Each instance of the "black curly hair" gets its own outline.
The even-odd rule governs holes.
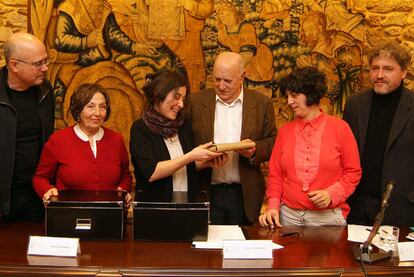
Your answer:
[[[283,96],[287,98],[287,91],[304,94],[306,97],[306,106],[319,105],[320,100],[327,91],[326,78],[325,74],[321,72],[315,67],[304,67],[302,68],[296,68],[288,75],[281,79],[280,84],[280,90]]]

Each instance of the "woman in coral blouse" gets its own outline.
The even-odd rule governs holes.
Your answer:
[[[294,111],[296,119],[285,124],[279,131],[272,153],[269,165],[269,174],[266,194],[268,202],[267,211],[259,216],[259,221],[262,226],[307,226],[346,225],[346,220],[349,210],[346,200],[353,192],[361,176],[360,162],[357,145],[351,130],[346,122],[323,112],[318,106],[321,98],[327,90],[325,75],[312,67],[305,67],[296,69],[281,81],[281,93],[287,97],[289,107]]]
[[[96,84],[82,84],[71,97],[70,110],[72,115],[77,124],[54,133],[49,139],[43,149],[37,170],[33,178],[33,187],[40,197],[47,201],[52,195],[57,197],[58,191],[67,189],[105,191],[112,190],[129,192],[132,180],[129,168],[129,161],[127,151],[121,134],[117,133],[102,126],[104,122],[108,120],[111,112],[109,95],[104,88]],[[127,192],[126,199],[127,204],[131,203],[131,196]]]

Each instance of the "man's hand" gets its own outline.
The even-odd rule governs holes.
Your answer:
[[[256,147],[254,147],[247,149],[235,150],[235,152],[236,152],[240,155],[247,158],[251,158],[254,154],[256,151]],[[254,142],[250,139],[244,139],[246,140],[242,140],[241,142]]]

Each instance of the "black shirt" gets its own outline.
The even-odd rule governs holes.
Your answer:
[[[388,139],[395,113],[397,109],[402,93],[403,84],[395,90],[387,94],[380,94],[374,93],[373,95],[367,134],[366,141],[362,158],[362,174],[361,181],[357,189],[358,190],[378,198],[381,198],[381,185],[383,162],[385,151],[387,145]]]
[[[13,178],[11,186],[11,191],[10,212],[5,220],[20,221],[38,221],[42,219],[43,215],[43,209],[41,200],[34,191],[32,187],[32,178],[36,170],[40,156],[42,125],[38,110],[38,97],[36,92],[32,87],[25,91],[16,91],[6,86],[8,94],[16,112],[17,123],[15,157],[13,171]]]
[[[29,88],[27,91],[15,91],[12,89],[8,88],[9,96],[16,111],[17,121],[17,127],[15,156],[12,189],[25,189],[28,185],[31,190],[32,183],[31,180],[37,166],[40,155],[40,145],[42,126],[38,111],[37,112],[38,104],[37,96],[34,90]]]

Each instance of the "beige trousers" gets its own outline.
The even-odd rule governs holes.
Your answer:
[[[287,206],[282,204],[280,210],[280,221],[283,226],[346,226],[346,221],[342,215],[342,211],[340,208],[319,210],[320,211],[302,210],[292,209]]]

